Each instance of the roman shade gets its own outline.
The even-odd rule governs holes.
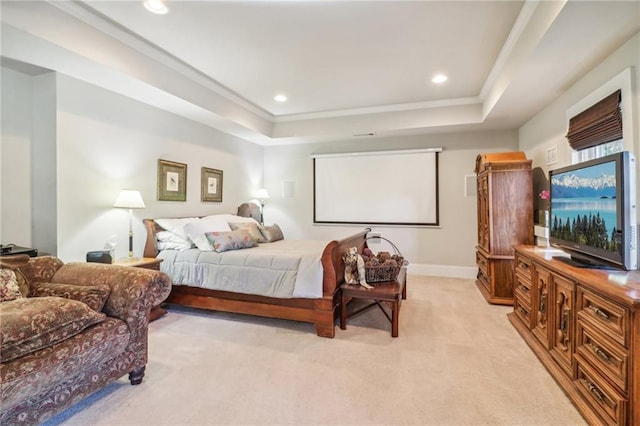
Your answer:
[[[621,90],[618,90],[579,114],[570,119],[568,132],[566,136],[571,147],[575,150],[580,150],[617,140],[622,138],[622,120],[620,108]]]

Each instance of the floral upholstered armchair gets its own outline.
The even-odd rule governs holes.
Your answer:
[[[162,272],[130,267],[88,263],[65,263],[54,257],[0,257],[0,401],[0,424],[40,423],[127,373],[132,384],[140,384],[144,376],[147,359],[147,334],[150,309],[168,297],[171,285],[170,278]]]

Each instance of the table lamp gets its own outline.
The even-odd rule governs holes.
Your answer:
[[[133,216],[132,209],[140,209],[146,207],[139,191],[124,189],[119,194],[114,204],[114,207],[121,208],[125,208],[129,209],[129,251],[128,258],[131,260],[136,260],[133,256],[133,233],[132,226]]]
[[[269,198],[269,194],[267,190],[268,189],[261,188],[256,191],[255,196],[260,202],[260,221],[261,225],[264,225],[263,215],[264,201],[264,200]]]

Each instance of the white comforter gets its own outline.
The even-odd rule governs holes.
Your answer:
[[[174,285],[185,285],[241,293],[254,294],[279,298],[322,298],[322,287],[323,271],[321,263],[321,255],[329,241],[303,240],[282,240],[271,243],[265,243],[253,248],[229,251],[221,253],[191,249],[183,251],[171,250],[163,250],[158,255],[163,261],[160,265],[162,271],[170,276]]]

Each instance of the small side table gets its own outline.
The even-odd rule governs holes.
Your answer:
[[[390,321],[392,325],[391,332],[391,337],[398,337],[398,328],[400,308],[402,300],[406,299],[406,268],[402,268],[396,280],[391,281],[374,283],[374,288],[368,289],[360,285],[350,284],[342,284],[340,288],[341,290],[341,307],[340,328],[345,331],[347,318],[364,311],[374,306],[378,306]],[[347,309],[347,305],[350,299],[372,299],[374,302],[348,314]],[[391,318],[379,302],[386,302],[391,308]]]
[[[164,259],[152,258],[136,258],[132,259],[126,258],[116,259],[112,264],[114,265],[134,267],[149,269],[154,270],[160,270],[160,264]],[[153,307],[150,313],[149,322],[153,321],[167,314],[167,311],[159,305],[154,307]]]
[[[10,251],[5,251],[7,252],[0,253],[0,256],[8,256],[22,254],[26,254],[30,256],[28,257],[37,257],[38,255],[38,249],[31,248],[12,245],[9,245],[10,249]]]

